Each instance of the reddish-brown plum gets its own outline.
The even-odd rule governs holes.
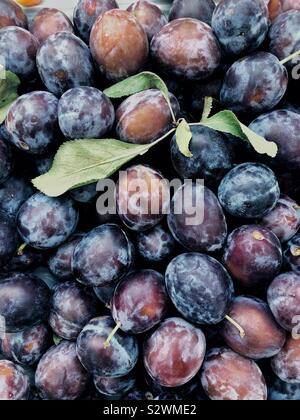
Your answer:
[[[99,310],[96,298],[92,292],[75,281],[68,281],[56,286],[52,297],[49,318],[48,322],[52,329],[58,336],[68,340],[75,340],[85,325],[98,314]]]
[[[23,10],[15,1],[11,0],[1,0],[0,21],[0,28],[6,27],[9,26],[16,26],[21,27],[25,29],[27,29],[28,23],[27,17]]]
[[[112,81],[116,81],[121,80],[139,72],[144,65],[147,59],[149,51],[147,35],[137,19],[128,11],[114,9],[104,13],[98,17],[92,29],[90,39],[90,49],[95,61],[98,65],[102,74],[108,79]]]
[[[263,218],[260,222],[262,225],[270,230],[278,237],[281,242],[285,242],[289,241],[292,237],[296,235],[300,227],[300,206],[292,199],[286,196],[282,196],[278,201],[274,209]]]
[[[169,192],[168,185],[162,174],[149,166],[141,165],[135,165],[120,173],[119,180],[116,188],[117,204],[118,213],[123,223],[129,228],[135,231],[145,231],[151,229],[161,221],[166,213],[169,205]]]
[[[74,25],[78,34],[87,44],[89,43],[90,35],[93,26],[97,18],[103,13],[109,10],[118,8],[118,3],[114,0],[78,0],[77,4],[74,9],[73,16]]]
[[[161,321],[167,312],[168,299],[163,276],[159,273],[153,270],[139,270],[131,273],[116,287],[112,301],[112,315],[116,323],[120,323],[120,328],[125,332],[131,334],[139,334],[148,331]]]
[[[108,345],[106,345],[106,341],[113,330],[115,326],[114,320],[108,316],[93,319],[84,327],[77,340],[77,354],[82,364],[86,369],[90,373],[94,376],[98,376],[112,378],[122,377],[128,374],[136,365],[138,358],[138,345],[135,337],[125,334],[119,330],[112,337]]]
[[[282,261],[282,252],[281,245],[277,237],[269,229],[254,225],[239,227],[231,233],[228,238],[224,249],[223,260],[225,265],[240,286],[251,288],[257,286],[263,286],[269,283],[278,273],[281,267]]]
[[[268,303],[273,314],[277,322],[285,329],[291,332],[297,325],[300,320],[300,315],[299,311],[300,305],[300,275],[290,272],[288,273],[284,273],[275,278],[269,287],[268,292]]]
[[[24,370],[19,366],[9,361],[5,360],[0,360],[0,381],[1,385],[0,390],[0,400],[28,400],[30,392],[30,384],[29,379]]]
[[[173,237],[168,230],[161,225],[157,225],[152,229],[146,232],[138,232],[136,239],[136,244],[137,250],[139,254],[145,261],[154,263],[162,261],[171,256],[174,250],[175,246],[175,241]]]
[[[300,1],[298,0],[265,0],[266,5],[267,4],[269,12],[269,16],[272,21],[278,17],[278,16],[287,11],[292,10],[300,10]]]
[[[226,239],[227,233],[227,225],[224,213],[218,200],[213,192],[201,184],[197,183],[185,182],[177,191],[174,196],[171,203],[171,211],[168,217],[168,222],[170,230],[175,239],[183,246],[190,251],[207,252],[214,252],[221,249]]]
[[[4,336],[0,338],[0,350],[3,355],[17,363],[25,365],[32,365],[37,362],[52,344],[52,338],[48,326],[45,324],[38,324],[23,331],[14,333],[6,333]]]
[[[205,337],[201,330],[181,318],[169,318],[163,322],[153,334],[148,339],[145,344],[144,351],[144,363],[147,371],[152,378],[162,386],[171,387],[175,387],[183,385],[190,381],[196,375],[200,369],[204,359],[206,348],[206,342]]]
[[[244,401],[263,400],[267,400],[267,385],[262,373],[257,364],[253,361],[241,356],[226,348],[213,348],[207,355],[203,367],[201,375],[201,383],[206,393],[211,400],[240,400]]]
[[[210,27],[206,24],[195,19],[183,18],[171,22],[162,28],[162,29],[157,35],[153,37],[151,44],[151,50],[152,56],[158,68],[162,69],[170,75],[175,76],[189,80],[198,80],[203,79],[211,75],[220,64],[221,54],[219,45]]]
[[[87,386],[89,378],[88,374],[79,361],[76,352],[76,344],[69,342],[63,342],[58,345],[51,347],[44,355],[38,364],[35,376],[35,384],[41,397],[46,400],[73,400],[79,397],[85,390]]]
[[[153,142],[169,131],[172,127],[172,118],[170,110],[166,100],[160,90],[150,89],[135,94],[129,97],[121,103],[116,112],[116,130],[118,138],[129,143],[140,144],[147,144]],[[179,104],[175,97],[171,94],[171,103],[175,116],[179,111]]]
[[[123,377],[115,378],[108,378],[96,376],[94,378],[94,384],[98,392],[106,396],[111,397],[117,397],[121,398],[130,391],[136,386],[136,376],[132,373]]]
[[[163,26],[165,26],[168,22],[166,17],[157,5],[148,1],[142,0],[138,0],[129,6],[127,10],[133,14],[141,25],[145,31],[148,37],[149,41],[161,30]]]
[[[222,321],[229,310],[233,297],[234,290],[232,281],[229,275],[222,265],[215,259],[204,254],[192,253],[189,253],[180,255],[171,261],[167,269],[165,278],[168,292],[173,303],[179,312],[193,323],[206,324],[217,324]]]
[[[250,297],[242,296],[238,296],[234,301],[228,315],[244,330],[245,336],[243,336],[237,327],[227,320],[224,321],[221,331],[221,334],[229,347],[234,351],[245,357],[256,359],[260,359],[269,358],[279,353],[284,345],[286,337],[285,331],[277,324],[267,304],[262,300]]]
[[[20,331],[30,327],[46,319],[47,317],[49,308],[50,292],[48,288],[44,282],[31,274],[14,273],[2,277],[0,284],[0,315],[5,318],[6,330],[7,332]]]
[[[126,234],[118,225],[110,224],[106,224],[93,229],[89,234],[85,235],[76,247],[73,255],[72,264],[73,274],[77,280],[87,286],[97,287],[111,284],[125,276],[131,268],[133,261],[133,247]]]
[[[169,18],[170,21],[182,18],[192,18],[197,19],[210,25],[211,25],[212,16],[215,8],[215,4],[213,0],[174,0],[170,11]]]
[[[292,384],[300,384],[300,342],[299,337],[295,338],[291,335],[287,340],[285,345],[281,351],[273,358],[272,363],[272,367],[276,375],[283,381]]]
[[[35,16],[30,25],[30,32],[42,43],[51,35],[55,34],[59,32],[74,32],[73,26],[70,20],[65,13],[57,9],[53,8],[42,8]]]

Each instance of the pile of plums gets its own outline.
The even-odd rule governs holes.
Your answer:
[[[300,137],[299,58],[285,63],[284,59],[300,49],[300,2],[296,0],[222,0],[216,5],[213,0],[174,0],[169,17],[164,15],[157,4],[142,0],[136,1],[126,10],[121,10],[115,0],[78,0],[72,20],[58,9],[42,8],[29,23],[21,7],[11,0],[0,0],[0,56],[8,69],[20,78],[19,97],[10,105],[0,132],[0,399],[19,400],[106,400],[113,399],[136,400],[300,400]],[[174,125],[173,116],[191,123],[190,157],[185,156],[172,135],[114,175],[116,214],[99,214],[96,204],[101,197],[95,183],[74,189],[59,197],[50,197],[35,189],[30,180],[49,171],[58,147],[65,141],[115,138],[131,144],[147,145],[167,134]],[[199,124],[206,95],[215,98],[213,111],[231,109],[252,131],[279,146],[277,156],[272,158],[256,153],[246,141]],[[159,89],[149,89],[118,100],[111,100],[102,92],[108,87],[144,70],[155,72],[165,81],[170,93],[170,105]],[[180,187],[170,192],[168,181],[181,179]],[[134,192],[128,185],[141,182]]]

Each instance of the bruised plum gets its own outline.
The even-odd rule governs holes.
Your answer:
[[[118,8],[118,3],[114,0],[78,0],[73,13],[73,19],[75,28],[80,37],[88,44],[89,43],[90,35],[93,26],[97,18],[103,13],[109,10]]]
[[[173,198],[171,205],[171,211],[168,217],[168,222],[170,230],[175,239],[183,246],[190,251],[207,252],[214,252],[221,249],[226,239],[227,233],[227,225],[225,216],[219,202],[213,192],[199,183],[192,183],[186,181],[180,189],[178,189]]]
[[[152,228],[162,220],[167,211],[169,204],[169,193],[167,181],[163,177],[161,173],[145,165],[135,165],[120,173],[119,180],[116,188],[117,208],[118,213],[123,223],[129,228],[135,231],[146,231]]]
[[[49,148],[54,146],[57,142],[58,132],[58,100],[54,95],[48,92],[36,91],[21,96],[11,106],[7,115],[6,122],[6,127],[9,134],[9,141],[18,148],[31,154],[43,154],[47,152]]]
[[[35,77],[36,73],[36,56],[39,45],[38,40],[28,31],[22,28],[14,26],[11,26],[0,29],[0,56],[2,60],[5,60],[5,69],[14,73],[22,79],[31,79]]]
[[[56,346],[51,347],[44,355],[38,364],[35,376],[35,384],[41,397],[46,400],[74,400],[80,396],[85,390],[87,386],[89,378],[88,374],[79,361],[76,352],[76,344],[69,342],[63,342]]]
[[[175,20],[164,26],[160,32],[152,38],[151,47],[152,56],[157,67],[171,75],[189,80],[198,80],[203,79],[211,75],[220,64],[221,54],[219,45],[210,27],[206,24],[195,19],[185,18]]]
[[[268,292],[268,303],[273,314],[277,322],[285,329],[291,332],[296,327],[299,320],[300,296],[300,275],[292,272],[284,273],[275,278],[269,287]]]
[[[6,27],[9,26],[16,26],[21,27],[25,29],[27,29],[28,23],[27,17],[23,10],[15,1],[11,0],[1,0],[0,21],[0,28]]]
[[[36,57],[37,61],[37,66],[39,74],[43,82],[49,91],[55,95],[60,96],[69,89],[81,86],[91,86],[94,82],[94,69],[91,55],[88,48],[81,39],[69,32],[62,32],[49,36],[41,46]]]
[[[3,355],[17,363],[28,365],[32,365],[37,362],[52,344],[51,335],[49,329],[46,324],[38,324],[23,331],[14,333],[7,333],[2,337],[0,337],[0,350]]]
[[[300,342],[299,337],[290,336],[287,340],[285,345],[281,351],[273,358],[272,363],[272,367],[275,373],[281,380],[290,384],[300,384]]]
[[[78,283],[73,281],[68,281],[56,286],[52,297],[51,306],[49,317],[49,324],[53,330],[58,336],[68,340],[75,340],[80,332],[87,323],[98,314],[98,304],[96,298],[92,292]]]
[[[170,11],[169,18],[170,21],[177,19],[184,18],[192,18],[197,19],[210,25],[211,25],[212,16],[216,6],[213,0],[174,0]]]
[[[280,243],[277,237],[268,229],[253,225],[239,227],[231,233],[227,240],[224,251],[223,260],[226,267],[239,285],[250,288],[267,285],[278,273],[281,267],[282,261],[282,251]]]
[[[186,321],[180,318],[169,318],[160,325],[147,340],[144,347],[144,364],[149,375],[160,385],[171,388],[183,385],[190,381],[196,375],[200,369],[204,359],[206,348],[206,342],[205,337],[202,331]]]
[[[263,0],[222,0],[217,6],[212,17],[212,27],[221,45],[226,53],[232,55],[241,55],[256,50],[263,42],[267,34],[269,25],[268,12],[267,8]]]
[[[265,52],[257,52],[235,62],[229,69],[226,74],[221,90],[220,97],[222,104],[234,112],[243,114],[250,113],[258,114],[273,109],[282,99],[287,89],[288,83],[288,74],[286,69],[279,61],[275,55]]]
[[[269,229],[279,238],[281,242],[285,242],[289,241],[292,237],[296,235],[300,227],[300,207],[295,201],[290,198],[286,196],[282,196],[278,201],[274,209],[263,218],[260,222],[265,227]]]
[[[233,284],[229,275],[222,265],[215,259],[204,254],[192,253],[187,253],[179,256],[172,260],[167,269],[165,278],[168,292],[173,303],[179,312],[186,318],[195,323],[204,324],[217,324],[222,321],[229,310],[233,297]]]
[[[250,297],[240,296],[235,299],[231,308],[228,314],[230,318],[236,322],[244,331],[244,336],[237,327],[227,320],[224,321],[223,326],[221,330],[221,334],[228,346],[234,351],[245,357],[256,359],[260,359],[269,358],[278,354],[284,345],[286,338],[285,332],[276,322],[267,304],[262,300]]]
[[[4,318],[7,332],[21,331],[34,325],[46,319],[48,315],[50,295],[50,291],[44,282],[31,274],[18,273],[14,273],[2,277],[0,284],[0,315]]]
[[[72,264],[73,274],[77,280],[85,285],[94,287],[107,285],[121,279],[125,276],[132,266],[133,260],[133,247],[126,234],[118,225],[106,224],[96,228],[86,235],[82,239],[76,247],[73,255]]]
[[[0,360],[0,381],[1,385],[0,390],[0,400],[28,400],[30,392],[30,381],[23,368],[17,365],[10,361],[4,360]]]
[[[226,348],[214,348],[208,352],[203,367],[201,375],[201,383],[206,393],[211,400],[217,400],[221,401],[228,400],[248,401],[267,400],[267,385],[262,373],[257,364],[253,361],[241,356]]]
[[[18,213],[17,220],[18,231],[24,241],[34,248],[41,249],[49,249],[54,248],[60,245],[68,239],[76,229],[78,220],[78,212],[73,201],[66,196],[57,198],[49,197],[41,193],[36,193],[23,204]]]
[[[42,8],[35,16],[30,25],[30,32],[42,43],[51,35],[55,34],[59,32],[74,32],[73,26],[70,20],[65,13],[57,9],[53,8]]]
[[[149,51],[147,35],[137,19],[128,11],[114,9],[106,12],[99,16],[92,29],[90,39],[90,46],[91,52],[95,61],[98,65],[102,74],[108,79],[112,81],[116,81],[124,79],[139,72],[143,67],[147,59]]]
[[[162,320],[166,313],[168,308],[168,299],[163,276],[159,273],[153,270],[139,270],[131,273],[122,281],[118,285],[115,289],[111,304],[112,310],[112,316],[116,323],[120,322],[120,328],[125,332],[131,334],[139,334],[148,331]]]
[[[138,358],[138,347],[136,338],[134,336],[126,335],[122,331],[117,331],[111,339],[107,347],[105,343],[115,326],[113,319],[108,316],[93,319],[84,327],[77,340],[77,354],[82,364],[91,375],[112,378],[122,377],[128,374],[136,365]]]
[[[67,139],[100,139],[111,130],[115,117],[114,107],[108,97],[96,88],[88,87],[79,87],[68,91],[60,98],[58,109],[59,125],[62,132]]]
[[[148,1],[142,0],[138,0],[129,6],[127,10],[133,14],[141,25],[145,31],[150,42],[153,36],[157,34],[162,28],[164,26],[168,23],[167,19],[163,13],[157,5]]]
[[[129,97],[121,103],[116,112],[116,131],[119,138],[124,141],[136,144],[147,144],[153,142],[169,131],[172,127],[172,116],[168,105],[163,95],[159,90],[151,89],[135,94]],[[173,110],[175,115],[179,113],[179,103],[171,93],[170,97]]]

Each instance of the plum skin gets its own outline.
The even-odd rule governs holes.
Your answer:
[[[99,16],[92,29],[90,37],[90,49],[93,57],[100,69],[100,71],[108,80],[116,82],[126,78],[138,72],[144,65],[148,56],[149,49],[147,36],[144,30],[135,17],[129,11],[114,9],[106,12]]]
[[[267,385],[262,373],[255,362],[241,356],[227,348],[213,348],[207,354],[203,366],[201,374],[201,382],[204,389],[211,400],[267,400]]]
[[[300,384],[300,342],[299,338],[293,338],[291,335],[287,340],[285,345],[281,351],[273,358],[271,363],[274,373],[283,381],[290,384]]]
[[[169,14],[169,21],[170,21],[182,18],[192,18],[197,19],[211,26],[212,16],[216,6],[213,0],[174,0]]]
[[[30,392],[30,384],[29,379],[25,372],[23,368],[17,365],[10,361],[4,360],[0,360],[0,377],[1,385],[0,396],[0,400],[28,400]]]
[[[183,18],[171,22],[162,28],[160,32],[153,37],[151,44],[151,54],[156,66],[171,75],[188,80],[200,80],[206,78],[212,74],[219,65],[221,57],[220,48],[218,43],[210,27],[206,24],[195,19]],[[192,44],[193,54],[188,54]]]
[[[16,217],[18,211],[21,206],[28,198],[34,194],[34,190],[33,186],[23,178],[13,175],[3,184],[0,185],[0,210],[12,217]]]
[[[157,225],[151,230],[145,232],[141,232],[137,233],[136,240],[136,247],[139,254],[145,261],[154,263],[163,261],[167,258],[173,253],[175,246],[175,241],[173,237],[170,232],[165,229],[161,225]]]
[[[202,331],[186,321],[180,318],[169,318],[164,321],[152,334],[145,343],[144,348],[144,365],[149,375],[160,385],[170,388],[183,385],[190,381],[196,375],[200,369],[204,359],[206,348],[206,342],[205,337]]]
[[[59,125],[62,132],[66,138],[71,139],[99,139],[110,131],[113,125],[115,117],[115,113],[114,108],[109,98],[96,88],[90,87],[78,87],[70,90],[63,94],[59,101],[58,112]]]
[[[10,108],[6,118],[6,128],[9,134],[9,138],[10,142],[21,150],[25,151],[31,154],[43,154],[56,144],[59,131],[58,126],[58,101],[56,97],[48,92],[37,91],[20,96]]]
[[[61,280],[70,280],[72,277],[72,257],[75,249],[77,245],[80,241],[84,235],[82,234],[75,234],[69,241],[63,244],[55,250],[48,260],[48,265],[49,269],[54,276]]]
[[[4,27],[11,26],[16,26],[21,27],[25,29],[27,29],[28,25],[28,22],[27,17],[23,10],[15,1],[9,0],[3,0],[1,1],[0,24],[0,29]]]
[[[18,242],[18,236],[14,221],[10,216],[1,211],[0,214],[0,267],[4,266],[9,263],[17,252]]]
[[[14,162],[12,152],[9,145],[4,141],[0,138],[0,185],[4,183],[8,179],[12,172],[14,166]]]
[[[130,373],[137,363],[138,357],[138,347],[136,337],[124,334],[119,329],[112,338],[108,347],[104,348],[104,343],[115,326],[113,319],[107,315],[103,317],[94,318],[86,325],[78,336],[76,345],[78,358],[86,370],[94,376],[98,376],[110,378],[122,377]]]
[[[269,53],[261,52],[257,52],[235,62],[227,72],[221,89],[220,96],[221,101],[224,107],[237,113],[244,114],[250,113],[257,114],[271,110],[280,102],[286,92],[288,84],[288,74],[286,69],[279,61],[277,57]]]
[[[59,32],[69,32],[74,33],[73,25],[68,17],[61,11],[57,9],[53,8],[42,8],[35,16],[30,25],[30,32],[38,39],[40,43],[43,43],[49,36]]]

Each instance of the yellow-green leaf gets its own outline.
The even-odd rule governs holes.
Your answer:
[[[190,127],[186,121],[186,120],[182,119],[179,124],[176,131],[176,141],[179,149],[181,153],[185,156],[190,158],[194,156],[193,155],[190,150],[189,148],[191,139],[192,139],[192,133]]]
[[[18,88],[20,84],[19,78],[13,73],[7,70],[4,74],[4,78],[0,80],[0,124],[3,123],[7,115],[9,109],[12,103],[17,99],[18,95]]]

